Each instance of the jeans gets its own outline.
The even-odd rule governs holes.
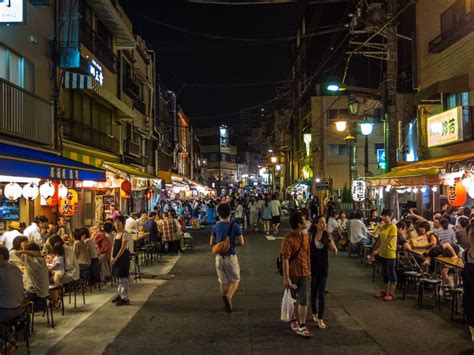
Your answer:
[[[127,277],[120,277],[118,280],[118,289],[117,291],[122,300],[128,300],[129,282],[129,278]]]
[[[383,275],[384,284],[385,283],[389,283],[396,284],[397,282],[397,278],[395,270],[396,263],[396,259],[389,259],[382,257],[380,257]]]
[[[313,274],[311,280],[311,302],[312,314],[318,314],[318,319],[322,319],[324,315],[325,301],[325,294],[327,279],[327,277],[322,276]],[[317,300],[318,302],[318,308],[317,305]]]
[[[360,239],[360,241],[361,245],[365,246],[366,245],[371,245],[372,243],[372,241],[370,237],[364,237]]]

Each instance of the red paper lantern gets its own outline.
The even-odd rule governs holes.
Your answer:
[[[462,184],[460,180],[456,180],[454,186],[448,186],[447,191],[447,196],[448,202],[451,206],[456,207],[464,206],[466,204],[467,198],[467,192],[465,188]]]
[[[148,200],[152,200],[153,196],[153,190],[149,189],[147,192],[147,198]]]
[[[131,183],[129,182],[131,181],[125,180],[121,183],[121,190],[123,190],[125,192],[129,193],[131,191],[132,187]]]
[[[46,200],[47,204],[49,207],[53,207],[58,205],[59,198],[58,197],[58,183],[56,182],[52,182],[52,184],[54,187],[55,191],[53,195]]]

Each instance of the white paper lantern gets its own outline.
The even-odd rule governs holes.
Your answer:
[[[39,193],[39,189],[38,188],[35,184],[31,183],[27,183],[23,188],[23,197],[28,200],[33,200],[37,197]]]
[[[10,183],[5,186],[4,191],[5,196],[11,201],[17,200],[17,199],[21,197],[22,193],[22,189],[20,185],[17,183]]]
[[[58,185],[58,197],[61,199],[65,199],[67,197],[68,191],[67,187],[65,186],[62,183]]]
[[[355,202],[360,202],[365,200],[366,196],[366,184],[364,180],[354,180],[352,183],[351,191],[352,193],[352,197]]]
[[[472,198],[474,198],[474,182],[472,182],[469,186],[467,190],[468,195]]]
[[[54,185],[49,181],[40,186],[39,190],[41,197],[42,197],[46,200],[54,195],[55,191]]]
[[[180,188],[178,187],[174,187],[173,190],[174,193],[177,194],[180,192]]]

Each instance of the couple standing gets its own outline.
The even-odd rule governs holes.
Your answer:
[[[313,320],[320,329],[325,329],[326,325],[323,320],[325,304],[325,293],[328,274],[328,251],[338,252],[332,237],[327,233],[326,219],[322,216],[317,217],[312,224],[308,213],[295,212],[290,215],[290,231],[283,239],[281,247],[281,256],[283,263],[284,287],[291,290],[292,297],[296,300],[294,313],[290,323],[292,331],[303,337],[312,337],[313,334],[306,325],[308,298],[308,289],[311,289],[310,296]]]

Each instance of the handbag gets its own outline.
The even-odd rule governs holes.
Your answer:
[[[218,255],[220,254],[221,255],[226,253],[230,250],[231,246],[231,238],[230,234],[234,223],[234,221],[232,221],[229,227],[226,238],[223,241],[219,242],[212,246],[211,250],[214,254]]]

